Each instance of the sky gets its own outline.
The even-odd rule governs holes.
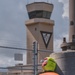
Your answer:
[[[29,3],[31,3],[35,1],[37,2],[37,0],[0,0],[0,46],[6,46],[15,47],[26,48],[26,30],[25,21],[29,19],[28,16],[26,8],[26,4]],[[68,0],[49,0],[45,1],[47,0],[38,0],[38,2],[41,1],[47,2],[48,1],[50,4],[50,2],[54,4],[54,7],[53,12],[51,18],[51,19],[55,21],[54,32],[54,50],[55,52],[59,52],[61,51],[60,46],[60,45],[62,42],[63,37],[66,37],[68,42],[68,38],[69,24],[69,12],[68,12],[69,10],[68,5],[69,7],[68,2]],[[25,61],[26,53],[26,51],[19,51],[15,50],[5,49],[0,48],[0,66],[4,67],[7,66],[11,66],[15,64],[15,63],[19,63],[16,61],[14,61],[14,54],[17,53],[22,53],[24,56],[24,60],[23,62],[25,65],[26,61],[25,63],[26,59]]]

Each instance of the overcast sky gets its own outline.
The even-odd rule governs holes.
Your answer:
[[[26,48],[26,32],[25,21],[28,20],[28,16],[26,8],[26,4],[29,3],[33,2],[34,0],[32,2],[32,0],[27,1],[29,0],[0,0],[0,45],[5,46],[10,46],[17,47]],[[52,14],[52,18],[51,19],[55,20],[54,33],[54,51],[56,52],[61,51],[60,46],[60,45],[62,42],[63,37],[66,37],[68,41],[68,33],[69,25],[69,21],[68,17],[69,19],[68,13],[69,15],[68,10],[68,0],[50,0],[50,1],[48,0],[48,2],[52,2],[54,5],[54,9]],[[14,53],[22,53],[24,54],[24,58],[25,56],[25,51],[17,51],[15,52],[15,50],[1,49],[0,47],[0,66],[9,66],[15,64],[15,61],[13,61]],[[46,0],[39,0],[37,1],[45,1],[46,3]],[[26,60],[22,61],[25,62],[25,61]],[[36,2],[37,0],[35,0]]]

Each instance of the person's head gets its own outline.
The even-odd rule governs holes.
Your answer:
[[[54,71],[56,67],[56,63],[53,58],[47,57],[45,58],[44,59],[44,60],[42,64],[42,67],[44,71]]]

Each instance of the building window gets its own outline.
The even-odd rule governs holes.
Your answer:
[[[29,13],[28,14],[30,19],[35,18],[36,12],[31,12]]]
[[[49,12],[47,12],[47,19],[50,19],[51,13]]]
[[[50,19],[51,13],[51,12],[40,10],[36,11],[33,11],[28,13],[30,19],[35,18],[43,18]]]
[[[47,15],[45,11],[43,11],[43,18],[46,18],[46,14]]]
[[[44,11],[36,11],[36,16],[35,14],[36,18],[42,18],[43,12]]]

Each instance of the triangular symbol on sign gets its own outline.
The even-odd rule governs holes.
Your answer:
[[[44,42],[46,47],[47,48],[50,41],[50,40],[52,33],[50,32],[40,31]]]

